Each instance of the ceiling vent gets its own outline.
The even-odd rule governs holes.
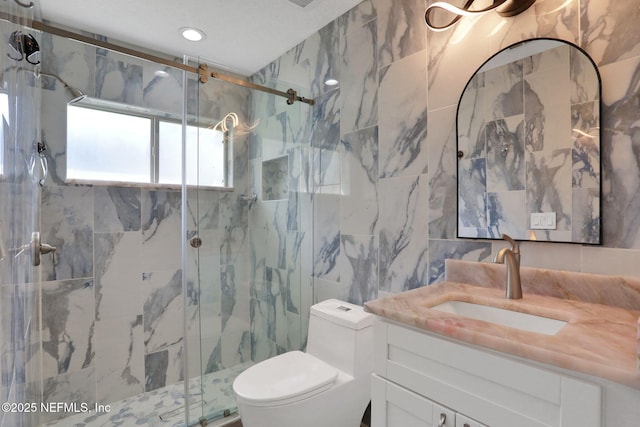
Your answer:
[[[315,0],[289,0],[290,2],[295,4],[303,8],[307,6]]]

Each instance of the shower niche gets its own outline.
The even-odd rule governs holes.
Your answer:
[[[289,175],[289,162],[288,156],[284,156],[264,161],[262,163],[262,200],[279,200],[288,199],[289,193],[289,183],[288,179]]]

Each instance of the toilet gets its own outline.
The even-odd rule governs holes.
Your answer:
[[[307,352],[291,351],[255,364],[240,374],[233,383],[238,409],[243,427],[359,427],[363,415],[370,401],[370,379],[372,371],[373,329],[373,314],[365,313],[363,307],[332,299],[311,306]]]

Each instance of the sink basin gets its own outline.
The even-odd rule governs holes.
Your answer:
[[[566,325],[566,321],[559,320],[536,315],[528,314],[490,306],[454,300],[451,300],[430,308],[440,311],[474,319],[493,323],[526,331],[534,332],[547,335],[554,335]]]

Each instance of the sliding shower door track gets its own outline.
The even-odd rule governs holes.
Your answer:
[[[25,20],[16,16],[5,13],[0,13],[0,19],[28,26],[36,30],[88,44],[93,46],[102,48],[175,68],[198,75],[200,83],[206,83],[209,78],[283,97],[287,99],[287,104],[291,105],[296,101],[312,105],[316,104],[313,99],[303,97],[298,95],[294,89],[290,88],[286,92],[260,85],[232,76],[209,70],[207,64],[201,64],[197,67],[186,65],[161,56],[110,42],[85,35],[36,20],[25,23]]]

